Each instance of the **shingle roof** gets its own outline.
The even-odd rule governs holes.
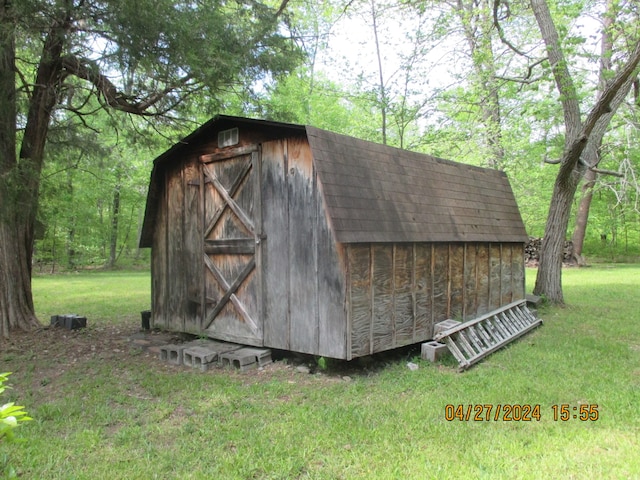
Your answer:
[[[365,141],[308,126],[224,116],[217,116],[154,160],[140,244],[141,248],[151,246],[159,193],[159,169],[197,146],[199,142],[209,140],[216,131],[234,125],[246,125],[265,134],[265,138],[279,138],[306,133],[312,152],[315,167],[322,186],[325,203],[337,241],[344,243],[402,242],[526,242],[528,237],[506,174],[499,171],[462,164],[422,154]]]
[[[508,180],[504,172],[462,164],[341,135],[307,126],[306,131],[312,150],[316,169],[322,183],[325,201],[337,240],[344,243],[365,242],[441,242],[464,241],[501,242],[526,242],[527,235]]]

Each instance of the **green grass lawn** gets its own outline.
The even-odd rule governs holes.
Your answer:
[[[614,265],[564,271],[566,308],[545,308],[541,313],[545,325],[460,374],[451,360],[435,365],[415,359],[420,368],[410,372],[404,358],[386,361],[384,368],[351,368],[345,381],[344,364],[319,374],[303,374],[281,362],[257,372],[244,373],[228,370],[203,372],[165,365],[134,349],[100,344],[110,331],[134,332],[141,321],[139,312],[149,307],[149,273],[99,273],[36,277],[34,281],[36,308],[44,323],[50,314],[74,312],[88,316],[90,326],[83,332],[48,331],[51,348],[41,342],[18,352],[10,348],[0,354],[0,371],[13,371],[10,381],[15,388],[4,396],[25,406],[34,420],[17,429],[23,445],[0,445],[0,462],[4,452],[23,479],[431,479],[640,478],[640,265]],[[445,420],[446,405],[540,405],[540,421]],[[598,405],[597,421],[573,420],[554,420],[553,405]],[[92,351],[64,354],[64,342],[89,338]],[[535,272],[528,270],[528,284],[532,284]]]

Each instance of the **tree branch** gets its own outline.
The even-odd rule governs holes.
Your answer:
[[[73,75],[79,78],[87,81],[94,85],[98,92],[104,99],[107,105],[121,111],[138,115],[158,115],[158,112],[149,112],[150,109],[172,92],[179,88],[185,86],[192,77],[188,75],[178,80],[175,85],[171,85],[160,91],[151,94],[142,100],[136,101],[131,97],[123,94],[107,76],[101,73],[96,65],[88,59],[81,59],[72,55],[67,55],[62,58],[62,65],[64,70],[67,75]]]
[[[493,23],[498,33],[500,40],[510,49],[519,55],[523,56],[528,58],[526,54],[513,45],[510,41],[507,40],[505,36],[498,17],[498,9],[503,0],[494,0],[493,5]]]
[[[531,78],[534,68],[549,59],[545,57],[527,66],[527,71],[526,75],[521,78],[516,78],[497,76],[496,78],[503,80],[517,83],[528,84],[532,84],[540,80],[542,77]]]
[[[289,1],[290,0],[283,0],[280,6],[275,15],[277,19],[280,16],[285,9]]]
[[[597,167],[592,167],[588,169],[592,171],[595,173],[606,175],[614,176],[620,178],[624,178],[624,175],[618,172],[610,170],[595,168]]]
[[[610,103],[627,82],[635,75],[640,61],[640,42],[638,42],[633,50],[624,66],[608,84],[595,105],[590,112],[586,120],[582,129],[582,135],[589,136],[601,116],[611,111]]]

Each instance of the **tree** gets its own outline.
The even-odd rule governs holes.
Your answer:
[[[593,195],[598,173],[621,175],[616,172],[604,172],[598,169],[600,163],[602,143],[611,119],[631,89],[632,85],[632,78],[623,85],[619,94],[615,96],[611,104],[610,112],[604,115],[595,127],[587,146],[583,154],[583,161],[591,167],[585,171],[582,188],[582,194],[576,215],[576,222],[572,238],[574,253],[579,265],[583,265],[585,261],[582,253]],[[598,96],[602,95],[613,70],[614,54],[614,46],[616,39],[621,42],[629,41],[628,35],[624,35],[624,24],[616,23],[616,17],[621,3],[613,0],[607,0],[606,10],[603,15],[598,92]],[[626,22],[630,24],[637,23],[637,12]]]
[[[495,168],[503,168],[505,152],[503,144],[502,120],[499,91],[500,88],[494,51],[493,40],[495,33],[495,25],[491,6],[494,2],[483,1],[457,0],[451,4],[462,26],[463,34],[469,50],[474,73],[472,78],[478,97],[478,107],[480,111],[480,121],[484,129],[484,136],[488,149],[489,157],[486,165]]]
[[[32,252],[40,186],[40,176],[45,160],[45,147],[50,126],[62,108],[84,120],[91,116],[88,98],[98,99],[101,107],[144,116],[167,116],[178,113],[191,94],[206,93],[213,96],[222,88],[233,84],[254,85],[261,80],[268,81],[268,75],[289,70],[299,58],[298,51],[278,23],[287,0],[277,10],[251,0],[231,2],[220,0],[116,0],[107,2],[103,0],[0,0],[0,286],[0,337],[7,337],[11,329],[28,329],[39,324],[34,312],[31,286]],[[122,81],[114,80],[114,73],[134,71],[132,94],[126,94]],[[75,95],[66,95],[72,88]]]
[[[603,122],[607,125],[618,95],[624,95],[626,85],[633,81],[640,59],[640,42],[636,43],[623,66],[607,85],[583,121],[577,91],[564,54],[557,29],[545,0],[531,0],[531,5],[543,39],[563,109],[565,129],[565,144],[555,181],[540,254],[540,263],[534,290],[534,294],[543,295],[550,301],[557,304],[564,304],[561,280],[563,247],[567,231],[572,203],[578,186],[585,173],[590,167],[582,157],[585,150],[594,139],[593,133]]]

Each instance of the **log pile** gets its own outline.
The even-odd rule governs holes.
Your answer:
[[[528,242],[525,246],[524,252],[525,254],[525,262],[527,266],[537,266],[539,262],[542,238],[538,238],[530,237]],[[573,243],[569,240],[564,242],[563,253],[563,264],[575,264]]]

